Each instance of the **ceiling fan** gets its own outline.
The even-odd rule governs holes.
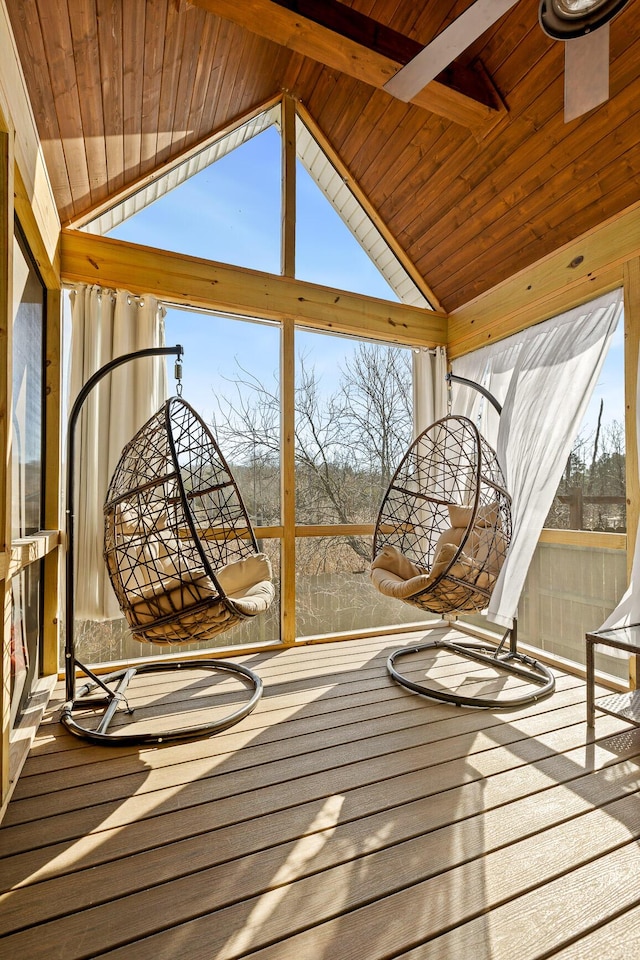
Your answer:
[[[630,0],[539,0],[539,22],[543,31],[553,39],[565,41],[565,77],[564,116],[565,124],[608,100],[609,95],[609,23],[627,4]],[[438,35],[384,85],[385,90],[399,99],[408,102],[514,5],[518,0],[475,0],[470,7]]]

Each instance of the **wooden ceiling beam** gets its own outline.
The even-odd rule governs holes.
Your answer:
[[[397,32],[335,0],[242,0],[191,0],[198,6],[278,44],[379,89],[421,49],[421,45]],[[472,130],[476,136],[482,137],[506,115],[506,108],[490,79],[480,66],[477,70],[452,66],[413,98],[411,103],[455,122]]]
[[[286,277],[228,265],[73,230],[63,230],[61,234],[61,268],[64,280],[73,283],[96,283],[141,294],[151,294],[167,302],[277,320],[291,318],[302,326],[377,339],[387,342],[420,346],[444,345],[447,338],[447,317],[441,312],[383,300]]]

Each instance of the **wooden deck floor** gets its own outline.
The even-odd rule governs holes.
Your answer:
[[[72,737],[57,724],[55,711],[44,721],[0,830],[3,896],[0,900],[0,959],[5,960],[105,957],[121,960],[228,960],[245,956],[258,960],[543,960],[619,960],[640,956],[640,733],[607,716],[598,717],[595,741],[585,726],[584,682],[563,674],[552,697],[518,710],[474,711],[425,700],[395,685],[386,674],[385,658],[407,639],[340,642],[243,658],[265,681],[265,694],[254,712],[234,728],[210,739],[150,748],[100,748]],[[191,678],[177,695],[162,676],[145,678],[145,696],[158,714],[181,699],[193,710],[202,708],[202,680]],[[430,670],[444,682],[471,687],[481,672],[441,655]]]

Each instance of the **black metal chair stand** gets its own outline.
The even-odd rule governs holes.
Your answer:
[[[398,649],[391,654],[387,661],[388,672],[396,682],[413,692],[429,698],[467,707],[499,709],[516,708],[538,700],[551,694],[555,688],[555,677],[548,667],[536,659],[517,651],[517,626],[507,631],[497,646],[482,640],[468,641],[440,640]],[[522,679],[535,688],[527,687],[526,692],[500,697],[466,696],[415,682],[396,669],[396,661],[426,650],[443,650]]]
[[[219,567],[229,560],[226,576],[238,581],[237,568],[249,561],[263,570],[265,557],[256,562],[257,543],[242,499],[210,432],[191,408],[176,397],[146,424],[124,451],[110,487],[111,494],[117,478],[134,476],[133,464],[145,441],[144,430],[151,426],[155,447],[143,460],[148,476],[131,491],[117,490],[109,513],[109,503],[105,506],[106,524],[105,556],[114,588],[135,637],[152,642],[177,643],[209,638],[268,605],[267,583],[257,585],[257,597],[245,588],[236,598],[222,586],[223,570],[214,568],[214,553]],[[101,745],[157,744],[211,735],[223,731],[247,716],[256,706],[264,690],[261,679],[247,667],[222,660],[197,658],[165,662],[145,662],[100,676],[78,661],[75,655],[74,620],[74,500],[75,428],[84,401],[100,380],[118,366],[137,358],[176,355],[176,377],[183,348],[178,345],[132,352],[107,363],[90,378],[79,393],[69,416],[67,441],[65,647],[66,700],[61,713],[61,722],[74,735]],[[229,714],[216,720],[162,731],[123,733],[110,726],[119,708],[133,713],[126,700],[126,689],[137,674],[183,672],[188,669],[233,676],[250,692],[247,700]],[[102,710],[96,726],[88,727],[77,715]],[[195,490],[194,483],[205,469],[209,482]],[[201,445],[189,461],[189,443]],[[87,678],[77,687],[77,669]],[[177,425],[178,437],[171,435],[172,423]],[[163,422],[168,432],[160,442]],[[163,546],[151,542],[154,534]]]

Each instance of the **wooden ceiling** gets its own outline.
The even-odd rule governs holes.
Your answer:
[[[69,222],[208,138],[215,131],[285,90],[301,100],[373,206],[446,309],[451,311],[640,199],[640,1],[634,0],[611,24],[610,101],[569,125],[563,122],[563,47],[544,36],[537,22],[537,0],[522,0],[467,51],[463,61],[407,105],[382,90],[383,81],[470,3],[466,0],[344,0],[344,4],[302,0],[6,0],[62,222]],[[324,6],[335,18],[319,30],[312,17]],[[344,6],[355,12],[350,29],[337,21]]]

